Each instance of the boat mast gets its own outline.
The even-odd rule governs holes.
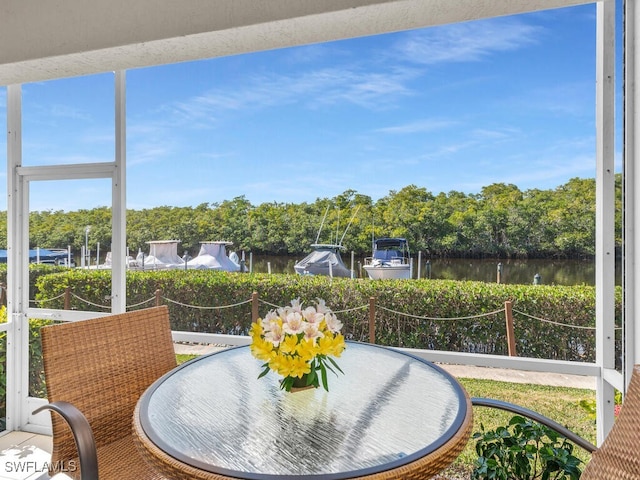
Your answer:
[[[360,207],[360,205],[358,205],[347,226],[342,236],[338,245],[342,246],[342,242],[356,215]]]
[[[372,211],[372,232],[371,236],[372,240],[372,244],[371,251],[373,252],[375,249],[375,218]]]
[[[315,244],[318,244],[319,239],[323,226],[325,220],[327,216],[330,205],[328,205],[323,218],[320,226],[318,231],[316,239]]]

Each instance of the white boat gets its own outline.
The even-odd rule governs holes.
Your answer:
[[[312,244],[313,251],[303,259],[294,265],[294,270],[301,275],[322,275],[334,277],[351,277],[351,272],[344,264],[340,254],[341,246],[334,244]]]
[[[135,259],[127,255],[127,268],[134,270],[146,270],[193,269],[231,271],[241,271],[239,260],[234,262],[233,257],[237,258],[236,254],[232,252],[231,257],[227,256],[226,247],[233,244],[232,242],[222,241],[209,241],[201,242],[199,254],[194,259],[188,256],[180,257],[177,252],[179,240],[163,240],[159,241],[149,241],[150,251],[148,255],[140,250]],[[89,268],[108,269],[112,268],[111,252],[107,252],[104,264]]]
[[[139,252],[136,258],[137,268],[143,270],[155,270],[176,269],[185,267],[185,261],[177,254],[177,247],[180,240],[162,240],[160,241],[148,241],[150,251],[149,256]]]
[[[232,260],[227,254],[226,247],[232,245],[232,242],[224,241],[206,241],[201,243],[200,250],[197,256],[187,262],[187,268],[192,269],[204,269],[226,271],[232,271],[230,272],[240,271],[241,268],[239,263]],[[237,258],[236,254],[232,252],[231,256]]]
[[[411,266],[410,255],[407,241],[403,238],[380,238],[374,241],[372,256],[366,258],[363,267],[370,278],[375,280],[382,279],[411,279]]]

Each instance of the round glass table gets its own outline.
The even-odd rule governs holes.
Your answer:
[[[465,390],[451,375],[432,363],[394,349],[368,344],[348,342],[346,350],[336,361],[345,374],[329,375],[329,391],[313,388],[293,393],[280,390],[278,374],[271,372],[259,380],[262,362],[252,356],[248,347],[233,348],[195,359],[171,371],[152,385],[141,398],[134,414],[134,438],[143,455],[158,470],[171,478],[198,479],[294,479],[335,480],[352,478],[393,479],[427,478],[439,472],[453,461],[468,441],[472,422],[471,406]]]

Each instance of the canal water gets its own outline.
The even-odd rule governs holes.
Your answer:
[[[419,269],[421,278],[497,282],[500,274],[501,283],[512,284],[532,284],[537,281],[541,284],[558,285],[595,285],[595,260],[587,260],[509,259],[504,260],[494,259],[422,258],[418,269],[418,257],[413,257],[413,277],[417,278]],[[246,255],[247,267],[251,259],[254,273],[295,273],[293,265],[303,257]],[[357,257],[352,261],[356,277],[366,277],[366,273],[361,269],[362,259]],[[342,258],[347,268],[352,268],[350,254],[344,254]],[[620,284],[620,268],[616,266],[616,284]]]

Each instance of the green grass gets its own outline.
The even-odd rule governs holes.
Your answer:
[[[194,358],[198,357],[198,355],[188,354],[176,354],[176,356],[177,364],[180,365]]]
[[[594,390],[511,383],[487,380],[460,378],[459,380],[471,397],[484,397],[507,401],[529,408],[553,419],[591,442],[596,444],[596,426],[594,421],[586,410],[578,404],[583,400],[595,400],[595,394]],[[483,407],[473,407],[474,420],[473,433],[480,431],[480,426],[484,424],[485,430],[491,430],[501,425],[506,425],[513,414],[499,410]],[[437,478],[470,478],[469,474],[477,457],[475,450],[475,443],[472,438],[452,467]],[[587,463],[591,455],[580,448],[576,447],[574,454]]]

